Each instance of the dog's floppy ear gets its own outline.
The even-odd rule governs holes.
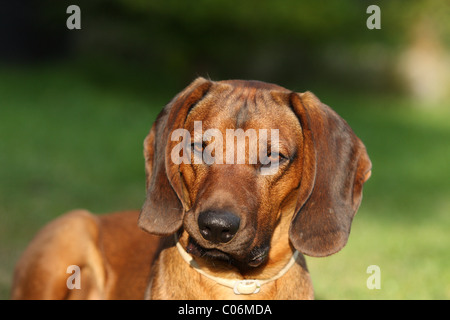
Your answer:
[[[158,116],[149,134],[144,141],[144,149],[147,191],[147,196],[139,217],[139,226],[150,233],[158,235],[167,235],[175,233],[182,225],[184,210],[186,205],[183,201],[183,197],[182,182],[178,170],[171,161],[171,141],[170,137],[173,131],[183,127],[184,122],[190,109],[203,98],[211,86],[211,82],[203,78],[198,78],[174,98],[163,110]]]
[[[333,254],[343,248],[347,242],[353,217],[358,209],[362,198],[362,190],[364,182],[370,177],[371,169],[371,163],[363,144],[356,136],[346,122],[327,106],[320,102],[318,98],[310,92],[300,94],[294,93],[290,94],[290,103],[300,122],[303,134],[302,171],[302,177],[296,209],[289,231],[289,236],[292,243],[298,251],[311,256],[325,256]]]

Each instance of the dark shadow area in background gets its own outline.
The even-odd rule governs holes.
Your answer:
[[[135,1],[88,1],[16,0],[3,3],[0,13],[0,63],[18,66],[60,62],[74,64],[87,76],[102,85],[137,86],[162,85],[172,87],[177,90],[197,76],[209,77],[214,80],[235,78],[254,79],[276,83],[301,91],[312,90],[321,86],[343,87],[347,90],[388,91],[399,90],[396,77],[387,75],[391,64],[381,57],[379,62],[374,61],[376,67],[368,67],[366,62],[353,59],[352,55],[357,56],[367,42],[392,41],[391,36],[383,30],[371,31],[366,28],[366,1],[348,1],[341,4],[288,1],[281,3],[262,1],[254,4],[244,3],[234,6],[224,1],[213,3],[202,1],[194,5],[179,1],[153,2],[146,4]],[[81,30],[70,30],[66,29],[67,7],[76,3],[81,9]],[[394,19],[385,18],[384,23],[396,27]]]

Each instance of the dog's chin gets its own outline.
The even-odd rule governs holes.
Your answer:
[[[215,260],[225,262],[234,266],[240,269],[256,268],[264,264],[267,260],[269,249],[268,247],[263,249],[260,248],[254,249],[248,254],[243,257],[236,256],[215,248],[209,249],[201,246],[191,237],[189,237],[188,246],[187,244],[186,250],[189,254],[209,260]]]

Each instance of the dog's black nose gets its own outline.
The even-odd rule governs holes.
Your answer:
[[[199,214],[198,221],[200,232],[204,239],[214,243],[225,243],[230,241],[235,235],[239,228],[240,222],[240,218],[232,213],[227,211],[213,211],[205,211]]]

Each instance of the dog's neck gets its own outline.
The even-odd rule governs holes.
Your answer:
[[[238,278],[231,279],[218,276],[217,273],[210,270],[204,270],[196,260],[188,253],[187,253],[175,234],[174,239],[178,252],[183,259],[192,269],[220,285],[229,288],[236,295],[249,295],[258,293],[260,291],[261,287],[268,283],[272,282],[284,276],[296,262],[299,255],[299,252],[295,250],[287,263],[275,275],[268,278],[257,279],[242,277],[242,275]]]
[[[146,299],[264,299],[313,299],[314,295],[310,278],[303,255],[299,253],[294,263],[284,275],[277,279],[260,286],[260,293],[235,295],[233,288],[221,285],[200,273],[189,264],[185,260],[180,253],[173,235],[163,239],[158,257],[153,265],[152,277],[146,292]],[[231,280],[257,279],[266,280],[273,278],[278,274],[288,265],[294,251],[289,245],[283,242],[283,246],[274,246],[269,254],[267,263],[256,268],[251,272],[244,274],[228,263],[197,257],[193,257],[202,270],[215,277]],[[187,234],[185,232],[180,238],[183,252],[187,242]],[[239,290],[252,289],[255,284],[252,282],[240,284],[246,288],[238,288]],[[189,259],[193,258],[189,254]]]

